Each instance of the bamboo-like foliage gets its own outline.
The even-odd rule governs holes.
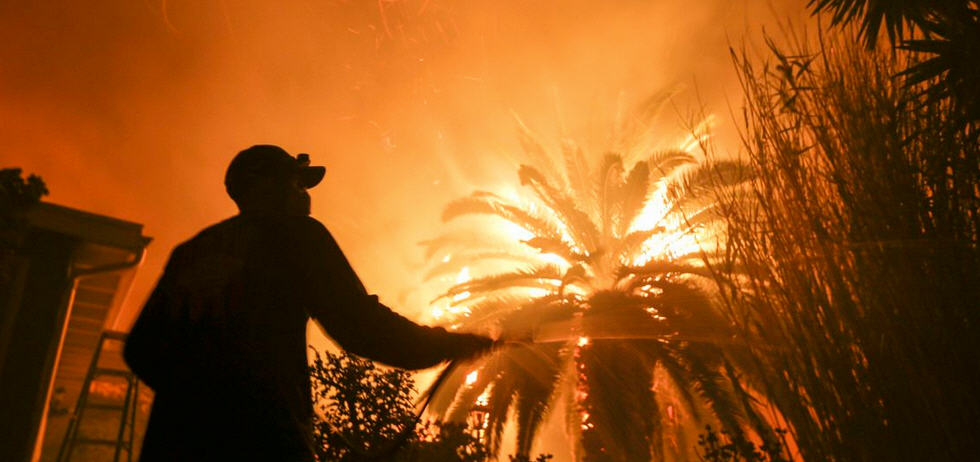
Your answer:
[[[564,165],[563,169],[520,166],[517,177],[526,195],[516,198],[481,191],[448,204],[442,217],[456,225],[471,225],[472,238],[466,246],[443,246],[444,238],[433,239],[429,249],[439,275],[447,270],[480,272],[478,276],[461,278],[433,303],[448,305],[448,324],[461,329],[491,331],[527,342],[497,351],[468,368],[461,368],[434,399],[432,409],[455,420],[466,418],[479,400],[488,416],[487,427],[490,448],[499,451],[504,424],[511,415],[517,424],[517,455],[529,455],[537,432],[555,403],[564,396],[568,426],[579,460],[688,460],[693,449],[693,434],[705,421],[721,424],[740,435],[749,427],[755,432],[768,432],[739,374],[747,357],[745,348],[733,340],[731,326],[712,302],[713,292],[705,262],[716,249],[698,244],[717,239],[716,188],[737,189],[745,179],[737,162],[699,162],[693,153],[674,149],[646,152],[634,149],[629,157],[609,151],[591,165],[586,151],[571,140],[563,140],[554,156],[526,126],[520,125],[521,143],[531,161],[545,165]],[[514,232],[506,244],[493,236],[509,229]]]
[[[951,103],[955,111],[946,117],[946,124],[974,125],[980,123],[980,38],[980,3],[976,0],[809,0],[809,5],[815,13],[828,13],[833,25],[857,24],[858,36],[871,48],[875,47],[880,31],[884,28],[893,46],[916,53],[924,57],[907,67],[893,69],[899,74],[906,77],[911,86],[927,83],[919,87],[932,102]]]
[[[752,352],[767,393],[787,421],[805,460],[871,461],[888,460],[971,460],[980,452],[974,428],[980,419],[980,360],[980,255],[977,248],[980,223],[980,154],[975,133],[957,123],[951,103],[921,97],[931,80],[910,88],[892,77],[908,64],[904,55],[871,51],[853,44],[853,37],[823,38],[816,51],[799,41],[788,53],[773,49],[777,67],[755,67],[742,57],[737,58],[746,95],[744,145],[754,172],[751,190],[757,200],[752,207],[738,206],[729,198],[721,200],[728,225],[726,252],[730,265],[716,268],[731,317]]]

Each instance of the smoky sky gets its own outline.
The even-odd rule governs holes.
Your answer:
[[[724,116],[739,99],[728,47],[785,17],[802,18],[803,2],[639,0],[591,1],[304,0],[285,2],[253,1],[4,1],[0,10],[0,163],[44,176],[53,202],[142,223],[153,241],[118,327],[127,328],[174,246],[204,227],[236,213],[222,186],[223,171],[234,153],[252,144],[279,144],[291,152],[306,152],[329,169],[324,184],[312,191],[314,216],[328,224],[369,288],[399,310],[415,316],[424,304],[411,295],[424,262],[417,242],[439,232],[439,210],[446,202],[475,188],[516,182],[515,114],[546,138],[559,133],[578,139],[601,138],[602,119],[620,106],[633,104],[654,91],[675,89],[677,114],[700,105]]]

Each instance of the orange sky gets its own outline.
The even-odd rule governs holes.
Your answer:
[[[144,233],[155,238],[126,308],[135,313],[155,281],[172,246],[235,212],[221,185],[225,166],[236,151],[256,143],[279,144],[292,152],[306,152],[329,169],[323,185],[313,191],[314,215],[330,227],[370,290],[401,311],[415,317],[424,306],[413,291],[424,263],[418,242],[439,232],[439,211],[446,202],[475,188],[516,182],[514,112],[547,138],[563,127],[573,138],[588,139],[620,99],[628,106],[655,91],[682,86],[677,108],[692,111],[699,99],[717,113],[728,115],[726,97],[737,107],[738,95],[727,47],[748,32],[757,36],[765,23],[772,24],[773,10],[799,18],[805,0],[786,0],[777,8],[757,0],[634,0],[612,1],[559,0],[523,1],[501,0],[308,0],[288,1],[108,0],[96,2],[12,0],[0,4],[0,167],[18,166],[43,176],[52,192],[49,201],[146,224]]]

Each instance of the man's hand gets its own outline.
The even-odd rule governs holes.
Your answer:
[[[453,347],[455,351],[452,354],[455,360],[464,360],[475,359],[489,352],[497,346],[497,342],[488,337],[472,334],[458,334],[455,340]]]

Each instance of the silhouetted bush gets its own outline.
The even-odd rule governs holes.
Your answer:
[[[741,432],[737,432],[734,436],[726,431],[717,432],[708,424],[704,433],[699,435],[698,444],[699,448],[698,457],[705,462],[784,462],[790,460],[781,442],[776,438],[765,441],[759,446],[741,436]],[[776,429],[773,436],[780,437],[785,434],[785,430]]]
[[[489,460],[487,448],[476,429],[464,423],[425,421],[417,424],[413,401],[415,390],[411,373],[402,370],[382,368],[370,361],[346,354],[316,353],[311,369],[316,415],[314,429],[318,452],[317,456],[320,461],[342,461],[379,460],[403,462],[479,462]],[[545,462],[551,456],[538,456],[537,462]]]
[[[22,170],[17,168],[0,169],[0,289],[10,278],[10,260],[21,245],[27,225],[24,215],[29,208],[39,202],[48,191],[42,179],[35,175],[30,175],[25,179],[22,175]]]

